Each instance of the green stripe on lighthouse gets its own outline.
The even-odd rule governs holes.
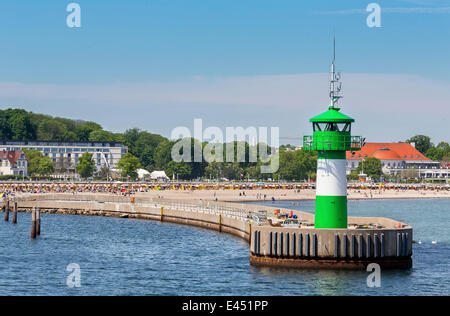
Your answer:
[[[315,215],[315,228],[327,228],[340,229],[338,228],[347,229],[347,196],[316,196]]]
[[[346,152],[344,151],[325,151],[321,152],[318,152],[318,159],[341,159],[345,160],[346,158]]]

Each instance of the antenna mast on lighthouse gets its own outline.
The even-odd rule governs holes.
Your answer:
[[[340,81],[341,75],[340,73],[336,73],[335,70],[335,39],[334,37],[333,44],[333,60],[331,65],[330,74],[330,108],[335,108],[333,109],[339,110],[339,108],[337,107],[339,99],[343,97],[340,93],[342,85]]]

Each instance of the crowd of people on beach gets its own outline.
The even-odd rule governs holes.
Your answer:
[[[240,196],[245,196],[245,190],[292,190],[298,193],[304,190],[308,190],[315,189],[314,185],[309,183],[301,184],[231,184],[227,183],[219,184],[174,184],[168,183],[164,184],[150,183],[27,183],[0,183],[0,197],[8,195],[13,195],[17,193],[42,194],[49,193],[99,193],[121,195],[130,195],[152,191],[185,191],[208,190],[216,191],[221,190],[235,190],[239,191]],[[418,192],[435,191],[443,191],[450,192],[450,185],[443,184],[439,185],[419,184],[350,184],[348,187],[349,191],[358,192],[366,192],[370,194],[383,191],[414,191]],[[258,198],[265,199],[266,195],[262,193],[258,193]]]

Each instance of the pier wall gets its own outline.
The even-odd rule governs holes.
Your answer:
[[[145,219],[170,222],[206,228],[235,235],[249,241],[250,251],[250,262],[255,265],[307,268],[338,268],[363,269],[370,263],[375,262],[386,268],[408,268],[412,266],[412,248],[413,232],[411,226],[388,218],[368,217],[349,217],[348,224],[378,224],[384,228],[370,229],[314,229],[314,215],[306,212],[293,211],[307,226],[300,228],[293,228],[264,225],[257,225],[248,218],[249,211],[264,210],[271,214],[276,208],[251,204],[240,204],[221,202],[184,202],[140,197],[130,197],[93,194],[47,194],[22,196],[16,198],[19,210],[27,211],[35,207],[40,208],[42,213],[53,213]],[[281,212],[291,212],[286,209],[281,209]]]
[[[138,198],[133,200],[129,197],[83,194],[85,195],[57,194],[47,194],[49,195],[27,196],[17,198],[19,211],[28,211],[35,207],[39,207],[42,213],[53,213],[77,215],[85,215],[130,218],[154,220],[177,223],[206,228],[232,234],[248,240],[250,235],[250,223],[243,220],[243,215],[235,205],[228,206],[229,209],[222,209],[218,206],[197,205],[194,203],[187,203],[163,201],[151,201],[147,199]]]
[[[412,228],[368,229],[331,229],[291,228],[258,226],[253,229],[250,247],[252,264],[309,268],[337,268],[359,269],[365,267],[370,263],[375,262],[386,268],[396,267],[407,268],[412,266],[411,256],[412,252]]]

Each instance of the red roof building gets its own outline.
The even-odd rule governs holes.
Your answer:
[[[2,150],[4,151],[0,151],[0,175],[16,175],[27,176],[27,170],[28,160],[24,152],[20,150],[12,151]]]
[[[370,157],[374,157],[383,160],[427,161],[432,161],[426,157],[415,148],[409,143],[366,143],[359,152],[347,152],[347,160],[359,160]]]
[[[382,163],[384,173],[393,175],[400,174],[402,170],[412,168],[418,170],[420,177],[427,177],[426,174],[425,169],[441,169],[441,165],[440,162],[433,161],[422,154],[410,143],[366,143],[360,151],[353,152],[349,151],[347,153],[347,172],[349,173],[354,170],[356,170],[360,161],[367,158],[372,157],[379,159]]]

